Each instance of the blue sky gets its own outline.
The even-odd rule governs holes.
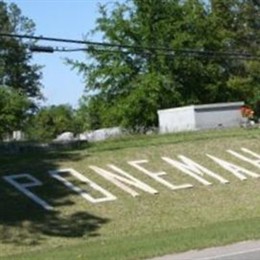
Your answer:
[[[8,0],[7,3],[13,2],[16,3],[21,10],[22,14],[32,19],[36,25],[36,35],[61,38],[82,39],[89,31],[95,27],[95,22],[98,15],[98,3],[105,4],[113,2],[115,0]],[[84,82],[82,77],[76,71],[72,71],[70,67],[64,64],[64,58],[67,57],[80,60],[84,60],[85,55],[82,53],[56,53],[52,54],[44,53],[34,53],[34,62],[41,65],[44,65],[42,82],[44,86],[43,93],[47,100],[44,105],[70,104],[75,108],[81,95],[82,96],[84,88]],[[89,37],[88,40],[101,41],[101,39],[97,37]],[[52,45],[53,43],[47,42],[42,42],[38,45]],[[64,45],[69,47],[69,46],[73,47],[73,45]],[[55,46],[60,45],[55,43],[54,43]]]

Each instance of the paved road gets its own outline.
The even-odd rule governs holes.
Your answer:
[[[260,260],[260,241],[245,241],[247,242],[242,242],[226,246],[210,248],[202,250],[194,250],[183,253],[178,254],[168,255],[151,259],[152,260]]]

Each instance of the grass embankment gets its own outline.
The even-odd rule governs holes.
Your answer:
[[[149,136],[133,137],[93,144],[86,149],[77,151],[25,154],[0,157],[1,176],[10,174],[29,173],[43,182],[42,186],[29,188],[31,191],[55,207],[55,211],[49,212],[44,210],[0,178],[0,255],[5,259],[137,259],[197,248],[220,245],[243,240],[260,238],[260,180],[249,177],[246,181],[242,181],[212,161],[206,154],[210,154],[228,161],[260,174],[260,169],[238,159],[226,152],[227,148],[242,153],[239,148],[244,147],[260,154],[260,130],[233,129],[229,130],[157,136]],[[116,201],[93,204],[81,198],[50,177],[46,171],[59,168],[72,168],[83,174],[117,196]],[[158,195],[152,195],[134,188],[141,195],[134,198],[97,174],[88,167],[94,165],[107,169],[107,164],[113,164],[159,191]],[[180,153],[229,180],[230,184],[222,184],[218,181],[207,176],[204,178],[213,183],[211,186],[205,186],[164,162],[160,157],[165,156],[177,160]],[[162,178],[176,185],[187,183],[193,184],[193,188],[173,191],[152,179],[126,163],[133,160],[149,160],[143,166],[153,172],[167,172]],[[81,183],[66,175],[66,178],[81,187],[86,187]],[[98,194],[87,186],[88,192],[94,196]]]

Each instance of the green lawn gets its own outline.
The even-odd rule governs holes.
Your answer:
[[[169,135],[141,136],[132,136],[116,140],[92,144],[84,149],[71,151],[38,153],[26,153],[18,155],[2,155],[0,159],[1,176],[13,174],[28,173],[43,182],[42,186],[30,188],[31,191],[55,207],[54,211],[46,211],[25,196],[1,178],[0,183],[0,254],[3,259],[139,259],[197,248],[226,244],[237,241],[260,238],[260,180],[249,177],[246,181],[242,181],[207,157],[206,154],[210,154],[238,165],[259,174],[260,169],[229,154],[225,150],[230,149],[241,153],[240,148],[245,147],[260,155],[260,129],[233,129]],[[73,168],[115,195],[118,200],[95,204],[88,202],[48,175],[47,171],[60,168]],[[141,195],[134,198],[127,193],[94,172],[89,166],[94,165],[108,170],[107,164],[113,164],[159,191],[155,196],[131,187]],[[166,156],[179,161],[177,155],[184,155],[229,180],[230,184],[223,184],[210,177],[204,177],[213,184],[207,187],[163,161],[161,157]],[[134,160],[148,160],[143,166],[153,172],[167,172],[162,178],[173,184],[179,185],[185,183],[193,184],[193,188],[172,191],[126,163]],[[93,196],[97,195],[93,190],[67,175],[66,178],[78,186],[83,187]]]

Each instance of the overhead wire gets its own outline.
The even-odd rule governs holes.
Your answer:
[[[31,51],[46,52],[52,53],[55,52],[73,52],[84,51],[89,52],[93,51],[98,52],[107,52],[116,53],[118,52],[128,54],[132,53],[133,49],[137,53],[139,52],[145,55],[152,55],[156,53],[156,55],[172,56],[199,57],[211,58],[224,57],[232,59],[259,60],[260,60],[260,55],[242,52],[218,51],[205,50],[187,49],[182,48],[176,49],[160,46],[146,46],[132,45],[118,44],[103,42],[88,41],[82,40],[77,40],[62,38],[58,38],[38,36],[15,34],[4,33],[0,32],[0,37],[9,37],[14,38],[35,40],[39,41],[58,42],[74,44],[83,44],[89,47],[79,48],[56,47],[48,46],[28,45]]]

